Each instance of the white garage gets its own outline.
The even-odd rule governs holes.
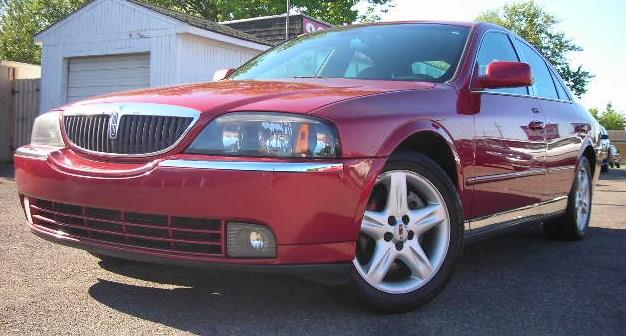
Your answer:
[[[140,54],[114,55],[69,58],[68,63],[68,73],[67,96],[68,102],[72,102],[86,98],[112,92],[145,88],[150,86],[150,56],[146,53]]]
[[[173,84],[211,80],[214,72],[219,69],[237,67],[262,51],[269,48],[269,43],[238,30],[213,22],[136,1],[116,0],[95,0],[38,34],[35,38],[42,48],[41,112],[46,111],[63,104],[98,95],[120,91]]]

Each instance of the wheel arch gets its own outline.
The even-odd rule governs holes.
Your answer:
[[[595,174],[596,168],[597,157],[596,156],[596,151],[590,144],[584,148],[581,155],[579,156],[583,157],[582,156],[586,157],[589,161],[589,165],[591,165],[591,175]]]
[[[582,157],[586,157],[590,163],[592,176],[595,177],[596,170],[598,163],[597,153],[594,147],[591,143],[585,143],[582,148],[583,148],[579,156],[579,161],[581,156]]]
[[[400,152],[410,151],[422,153],[440,165],[456,187],[458,192],[463,191],[464,179],[461,164],[461,159],[451,136],[440,123],[430,120],[418,120],[403,125],[396,130],[385,142],[381,148],[379,156],[389,157]]]

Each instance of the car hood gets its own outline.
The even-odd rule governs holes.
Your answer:
[[[79,108],[83,105],[114,103],[152,103],[178,106],[196,109],[206,114],[217,115],[223,113],[235,111],[266,111],[307,113],[326,105],[349,99],[394,91],[429,89],[433,87],[434,83],[344,79],[331,79],[312,78],[275,81],[251,81],[229,80],[140,90],[118,93],[94,98],[69,105],[63,108]]]

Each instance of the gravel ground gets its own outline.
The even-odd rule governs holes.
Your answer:
[[[613,170],[600,180],[594,202],[592,222],[587,239],[581,242],[557,242],[544,239],[540,226],[518,229],[470,242],[450,284],[433,302],[411,313],[391,315],[379,315],[364,309],[343,284],[286,275],[207,271],[132,263],[119,266],[100,262],[86,252],[53,244],[33,236],[26,227],[16,195],[16,186],[12,178],[0,178],[0,335],[137,334],[276,335],[367,335],[396,333],[431,335],[624,335],[626,331],[626,170]]]

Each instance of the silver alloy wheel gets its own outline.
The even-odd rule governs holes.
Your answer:
[[[375,187],[382,184],[386,191],[384,209],[366,210],[361,225],[361,234],[365,236],[372,242],[373,246],[367,260],[359,260],[358,256],[352,261],[360,275],[368,284],[381,291],[391,294],[400,294],[414,291],[429,282],[439,270],[446,256],[450,242],[450,217],[443,196],[431,182],[421,175],[407,170],[396,170],[383,173],[379,176]]]
[[[589,180],[589,176],[585,167],[581,167],[577,175],[577,188],[575,192],[576,221],[577,226],[580,231],[583,231],[588,224],[588,218],[590,213],[591,197],[590,185]]]

